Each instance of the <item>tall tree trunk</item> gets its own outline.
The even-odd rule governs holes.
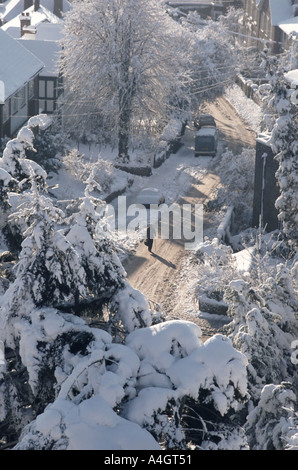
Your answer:
[[[122,40],[123,45],[121,50],[120,69],[120,80],[121,86],[119,90],[119,120],[118,143],[118,159],[123,163],[127,163],[129,160],[129,147],[130,125],[131,122],[133,91],[134,86],[133,79],[130,75],[131,59],[131,30],[130,23],[129,21],[122,32],[123,35]]]
[[[127,110],[123,110],[120,115],[119,121],[118,144],[118,160],[122,162],[120,163],[125,163],[129,162],[129,138],[130,116],[130,112],[127,108]]]

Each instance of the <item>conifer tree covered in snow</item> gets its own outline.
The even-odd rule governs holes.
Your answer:
[[[279,385],[270,384],[265,386],[262,391],[261,397],[258,405],[248,416],[245,427],[250,447],[256,450],[298,450],[298,444],[297,436],[298,432],[297,390],[292,383],[284,382]]]
[[[6,171],[19,182],[22,190],[23,190],[31,186],[30,180],[35,179],[41,186],[45,186],[46,172],[36,163],[26,157],[26,150],[29,149],[33,150],[34,135],[29,126],[24,126],[19,132],[16,138],[9,141],[7,143],[0,161],[0,168]]]
[[[18,230],[21,237],[14,277],[0,300],[0,428],[1,442],[16,449],[135,449],[186,448],[190,439],[194,439],[194,446],[217,448],[218,441],[222,447],[245,448],[247,444],[236,417],[242,411],[247,400],[246,357],[235,350],[230,340],[219,334],[203,344],[200,328],[191,322],[177,321],[165,321],[150,308],[149,303],[142,293],[133,289],[127,281],[100,210],[102,202],[90,197],[92,181],[88,182],[84,197],[79,201],[78,209],[66,217],[56,204],[32,176],[25,191],[17,193],[18,203],[10,211],[9,220]],[[85,301],[99,298],[105,305],[105,315],[103,319],[100,303],[96,305],[101,327],[93,327],[82,317],[84,310],[76,307]],[[211,413],[199,418],[200,432],[190,438],[187,431],[193,418],[207,408]],[[11,176],[4,172],[5,185],[9,184]]]
[[[65,124],[77,132],[78,124],[82,131],[94,132],[102,140],[117,145],[119,160],[126,162],[129,158],[129,146],[134,140],[143,136],[145,131],[150,136],[160,131],[171,115],[179,116],[181,112],[180,105],[184,97],[183,90],[184,84],[182,79],[187,75],[180,67],[183,56],[180,52],[178,26],[164,11],[159,1],[153,0],[86,0],[73,2],[71,11],[65,15],[65,38],[63,42],[63,54],[62,67],[65,84]]]
[[[4,235],[8,244],[12,250],[16,250],[15,240],[20,234],[15,231],[16,228],[9,221],[9,215],[11,207],[11,200],[14,197],[9,197],[9,192],[18,200],[23,191],[31,187],[32,184],[37,185],[41,190],[46,188],[46,173],[41,166],[27,157],[27,151],[35,152],[34,145],[34,134],[29,124],[20,130],[15,138],[7,142],[0,161],[0,186],[1,188],[0,203],[2,209],[0,219],[0,228]]]

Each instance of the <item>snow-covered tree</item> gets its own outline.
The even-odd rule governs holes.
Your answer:
[[[64,122],[77,132],[78,122],[83,134],[85,130],[96,132],[101,139],[118,145],[118,155],[121,161],[127,161],[129,157],[129,146],[133,137],[142,135],[145,127],[147,133],[151,134],[161,129],[172,113],[180,114],[180,105],[184,96],[182,92],[186,72],[179,69],[183,58],[179,51],[179,27],[165,12],[160,2],[155,0],[86,0],[73,2],[71,11],[65,15],[65,38],[63,42],[63,53],[62,68],[65,84],[65,101]]]
[[[65,238],[74,248],[80,259],[79,264],[84,271],[86,291],[90,299],[98,297],[102,299],[110,299],[117,290],[123,286],[125,276],[125,272],[115,250],[112,237],[107,228],[106,222],[97,210],[97,205],[98,201],[89,196],[87,188],[86,193],[79,207],[79,212],[73,214],[68,221],[70,227],[65,230]]]
[[[47,174],[40,165],[27,157],[27,152],[35,153],[34,144],[34,133],[28,124],[20,130],[15,138],[7,142],[0,161],[0,203],[2,210],[0,224],[0,228],[6,239],[7,244],[12,251],[18,251],[19,234],[15,230],[15,226],[9,222],[9,215],[12,209],[11,203],[13,199],[18,199],[21,193],[31,187],[32,184],[37,185],[41,189],[46,189],[46,180]]]
[[[73,346],[54,373],[59,381],[57,398],[25,428],[15,449],[20,450],[40,449],[45,450],[88,450],[111,449],[118,450],[174,448],[185,448],[183,422],[181,414],[187,396],[204,407],[211,406],[219,416],[229,416],[241,410],[246,398],[246,358],[235,350],[228,339],[219,334],[203,345],[200,339],[200,329],[190,322],[170,321],[153,326],[135,330],[127,337],[124,345],[111,343],[112,338],[100,329],[83,328],[90,333],[88,348],[81,349],[81,355],[75,359]],[[54,312],[50,312],[49,318],[44,311],[41,332],[54,325]],[[69,328],[72,320],[70,316],[63,319],[58,317],[61,334]],[[203,426],[196,439],[196,445],[209,438]],[[28,331],[26,346],[31,335],[37,336],[32,327]],[[237,447],[231,433],[230,448]],[[215,432],[212,437],[215,446],[219,439]],[[238,431],[238,444],[242,440]]]
[[[1,217],[0,228],[4,227],[3,226],[3,216],[10,206],[8,192],[12,190],[17,187],[17,180],[16,180],[5,170],[1,168],[0,169],[0,199]]]
[[[34,141],[34,134],[29,126],[24,126],[18,133],[16,138],[8,141],[3,152],[2,158],[0,158],[0,168],[6,171],[19,182],[21,190],[23,190],[31,186],[30,180],[34,179],[40,186],[45,187],[46,173],[37,163],[27,158],[26,151],[28,149],[34,151],[33,143]]]
[[[297,162],[298,150],[298,119],[297,104],[291,101],[291,96],[294,92],[289,87],[285,80],[284,76],[285,68],[281,65],[276,57],[268,57],[265,54],[264,61],[264,66],[271,88],[268,99],[267,112],[271,117],[271,125],[268,129],[271,133],[270,143],[279,165],[276,175],[280,191],[280,195],[276,202],[276,207],[278,210],[283,232],[291,248],[295,250],[297,246],[298,236],[297,228],[298,216],[298,204],[297,200],[298,184],[298,166]]]
[[[24,299],[31,299],[36,306],[47,305],[55,305],[67,300],[76,301],[80,295],[85,295],[85,272],[80,263],[80,258],[72,244],[68,242],[59,226],[62,221],[62,213],[55,208],[49,198],[41,195],[37,192],[23,194],[23,201],[11,217],[16,225],[23,228],[23,239],[16,269],[16,279],[13,288],[18,304]]]
[[[291,440],[293,439],[293,449],[295,434],[297,439],[298,425],[298,412],[297,391],[292,384],[285,382],[279,385],[275,385],[271,384],[264,387],[262,391],[260,400],[257,407],[252,410],[247,419],[245,427],[251,449],[256,450],[283,450],[291,448]]]
[[[222,94],[226,86],[234,81],[235,75],[241,64],[240,49],[232,44],[230,31],[224,22],[202,21],[198,15],[190,14],[181,20],[186,36],[189,40],[190,56],[191,54],[189,65],[192,80],[190,90],[192,98],[192,104],[195,109],[204,101],[213,99]]]
[[[258,401],[262,388],[267,384],[273,383],[278,384],[286,380],[296,382],[297,374],[290,358],[292,341],[297,337],[298,330],[296,314],[298,305],[297,296],[293,287],[294,281],[289,269],[281,264],[277,266],[275,275],[267,273],[267,279],[260,282],[260,279],[251,277],[251,282],[240,280],[233,280],[226,290],[225,299],[229,305],[228,314],[232,316],[233,320],[227,327],[235,347],[246,355],[248,362],[249,388],[254,404]]]
[[[115,341],[124,341],[127,335],[135,330],[150,326],[161,321],[162,317],[161,313],[152,311],[147,298],[139,291],[135,289],[126,281],[116,292],[111,299],[109,306],[109,329],[113,335]]]

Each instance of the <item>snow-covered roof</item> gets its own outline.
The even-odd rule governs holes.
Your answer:
[[[298,17],[293,17],[295,18],[290,18],[287,20],[283,21],[278,24],[279,28],[283,30],[287,35],[289,35],[293,33],[298,33]]]
[[[269,0],[270,11],[271,17],[271,22],[272,26],[278,26],[280,23],[285,21],[292,17],[293,17],[293,11],[292,7],[291,0]]]
[[[40,60],[27,49],[20,44],[8,34],[0,28],[0,79],[4,84],[4,96],[5,100],[40,72],[45,65]]]
[[[40,40],[59,41],[64,38],[63,37],[64,26],[62,22],[57,23],[53,23],[43,22],[36,25],[36,39]]]
[[[21,13],[24,6],[24,2],[20,0],[6,0],[4,3],[0,4],[0,15],[2,19],[6,22],[12,19],[17,15]]]
[[[278,26],[282,31],[288,35],[294,33],[298,33],[298,17],[294,17],[294,11],[293,6],[291,0],[269,0],[269,6],[271,18],[271,26]],[[257,7],[261,8],[262,3],[261,0],[257,0],[256,3]]]
[[[0,13],[4,21],[7,22],[12,20],[23,12],[24,8],[24,0],[7,0],[2,4],[0,4]],[[54,10],[54,4],[55,0],[40,0],[40,5],[46,8],[48,11],[53,12]],[[63,0],[63,12],[69,11],[71,7],[68,0]]]
[[[17,40],[18,42],[32,53],[45,64],[40,76],[55,77],[59,75],[58,65],[58,61],[61,50],[60,44],[56,41],[46,41],[34,39],[24,39],[22,38]]]

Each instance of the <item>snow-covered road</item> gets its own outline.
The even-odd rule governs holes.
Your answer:
[[[141,291],[154,303],[161,305],[162,311],[171,318],[178,318],[193,321],[201,327],[203,339],[210,337],[223,325],[223,321],[212,317],[207,319],[200,316],[197,303],[191,287],[194,285],[193,272],[191,268],[191,252],[185,250],[183,241],[173,240],[155,239],[153,247],[153,254],[149,253],[146,246],[142,243],[137,246],[135,251],[124,262],[130,284]],[[147,187],[154,186],[164,191],[168,204],[177,201],[196,204],[207,202],[220,183],[214,167],[214,160],[210,157],[194,158],[194,129],[189,125],[182,140],[182,146],[176,154],[171,155],[167,161],[158,169],[154,170],[152,176],[145,181]],[[226,146],[232,150],[237,150],[243,146],[253,146],[255,141],[255,135],[242,120],[227,100],[219,98],[205,109],[214,115],[224,140],[220,146],[219,152]],[[204,235],[213,236],[216,232],[216,227],[212,218],[212,214],[204,214]],[[129,195],[129,201],[133,202],[137,190],[144,186],[144,178],[141,178]]]

